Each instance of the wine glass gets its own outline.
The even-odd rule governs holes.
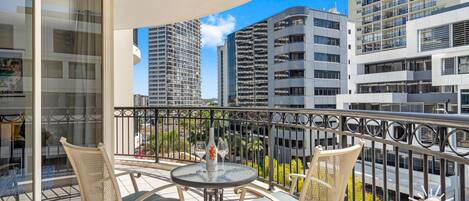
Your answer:
[[[203,141],[196,141],[193,147],[193,150],[196,155],[200,158],[200,160],[201,162],[203,158],[206,153],[206,143]]]
[[[218,143],[218,153],[220,154],[222,161],[222,166],[224,169],[224,160],[226,155],[228,154],[229,150],[228,144],[226,140],[224,140],[221,138],[219,138]]]

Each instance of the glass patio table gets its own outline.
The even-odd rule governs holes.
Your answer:
[[[241,186],[253,182],[257,177],[257,172],[253,168],[243,165],[226,162],[223,167],[220,163],[219,166],[219,170],[211,172],[206,171],[205,163],[192,164],[175,168],[170,173],[172,181],[181,186],[204,189],[204,200],[212,200],[213,197],[217,201],[223,201],[223,189],[226,188]]]

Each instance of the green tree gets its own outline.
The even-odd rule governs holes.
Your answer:
[[[169,153],[180,152],[185,150],[189,150],[189,143],[185,140],[180,137],[178,132],[174,130],[173,130],[169,132],[160,132],[158,135],[158,153],[159,155],[163,155]],[[145,151],[149,154],[157,154],[154,152],[156,149],[156,135],[152,135],[150,139],[147,142],[145,146]]]

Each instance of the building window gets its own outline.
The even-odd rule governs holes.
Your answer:
[[[288,105],[281,104],[277,104],[273,106],[276,108],[304,108],[304,105],[290,104],[291,105],[286,104]]]
[[[284,28],[296,25],[305,25],[306,20],[306,16],[294,16],[275,23],[274,26],[274,31],[276,31],[284,29]]]
[[[334,104],[317,104],[316,103],[315,108],[320,109],[336,109],[336,105]]]
[[[63,65],[62,61],[42,61],[42,77],[45,78],[63,78]]]
[[[275,95],[278,96],[303,96],[304,94],[304,87],[292,87],[288,88],[276,88],[275,91]]]
[[[72,79],[96,79],[95,64],[91,63],[71,62],[69,64],[69,78]]]
[[[326,20],[324,19],[314,18],[314,26],[319,27],[327,28],[331,29],[335,29],[339,30],[340,28],[340,23],[335,21]]]
[[[274,63],[282,63],[287,61],[304,60],[304,52],[291,52],[286,54],[276,55],[274,58]]]
[[[0,24],[0,48],[3,49],[12,49],[14,48],[14,44],[13,43],[14,39],[13,35],[14,35],[13,29],[13,25],[11,24]]]
[[[451,57],[453,58],[443,58],[442,61],[442,75],[452,75],[456,73],[455,68],[455,58]]]
[[[334,96],[340,93],[340,88],[330,88],[322,87],[318,87],[316,88],[315,89],[315,95],[320,96]]]
[[[287,71],[278,71],[274,73],[274,78],[277,80],[288,79],[289,77],[289,72]]]
[[[289,70],[285,71],[278,71],[274,73],[274,78],[277,80],[293,78],[304,78],[304,70]]]
[[[314,43],[317,44],[331,45],[336,46],[340,46],[340,39],[338,38],[334,38],[322,36],[316,35],[314,37]]]
[[[59,53],[72,54],[82,55],[101,56],[102,54],[102,38],[101,34],[86,32],[63,30],[55,29],[53,32],[53,49],[55,53]],[[89,47],[87,48],[80,48],[82,47]]]
[[[324,53],[320,53],[316,52],[315,51],[314,56],[315,61],[322,61],[331,62],[340,63],[340,55],[330,54]]]
[[[326,79],[340,79],[340,71],[336,71],[322,70],[314,70],[315,76],[315,78]]]
[[[294,43],[304,42],[304,34],[294,34],[296,35],[291,35],[279,38],[274,41],[274,45],[275,47],[279,47],[287,44]]]
[[[464,56],[462,57],[458,57],[458,73],[461,74],[465,74],[469,73],[469,56]]]
[[[304,76],[304,70],[290,70],[289,75],[290,73],[289,77],[292,78],[303,78]]]
[[[458,46],[469,45],[469,21],[462,21],[464,22],[454,23],[453,26],[453,46]]]
[[[465,114],[469,113],[469,90],[467,89],[463,90],[461,90],[461,113],[465,113]]]
[[[431,50],[447,48],[450,47],[449,36],[449,25],[445,25],[443,26],[426,29],[420,31],[420,51],[427,51]]]
[[[304,87],[291,87],[290,90],[290,95],[295,96],[303,96],[304,94]]]

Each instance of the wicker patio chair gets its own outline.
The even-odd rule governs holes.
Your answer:
[[[320,145],[315,148],[313,157],[310,164],[310,168],[307,172],[307,175],[297,174],[290,174],[291,185],[289,193],[279,192],[270,193],[252,186],[245,186],[235,190],[240,194],[240,201],[245,199],[246,192],[249,192],[262,198],[255,199],[252,201],[269,201],[267,200],[277,201],[343,201],[345,196],[346,189],[349,177],[351,176],[352,170],[361,151],[365,141],[360,140],[358,144],[347,148],[335,150],[329,150],[323,151]],[[297,183],[302,183],[301,191],[299,194],[299,198],[294,196]],[[304,180],[300,182],[299,178],[303,178]]]
[[[81,194],[81,200],[84,201],[161,201],[175,201],[180,199],[163,198],[155,193],[169,187],[176,186],[173,184],[164,185],[151,191],[139,191],[137,184],[135,179],[139,177],[140,173],[126,172],[115,174],[109,158],[102,144],[100,143],[97,148],[76,146],[69,143],[63,137],[59,140],[63,145],[65,151],[76,175]],[[135,191],[136,192],[122,198],[121,196],[116,177],[129,174]],[[178,192],[181,199],[179,200],[183,200],[182,194],[178,187]]]

